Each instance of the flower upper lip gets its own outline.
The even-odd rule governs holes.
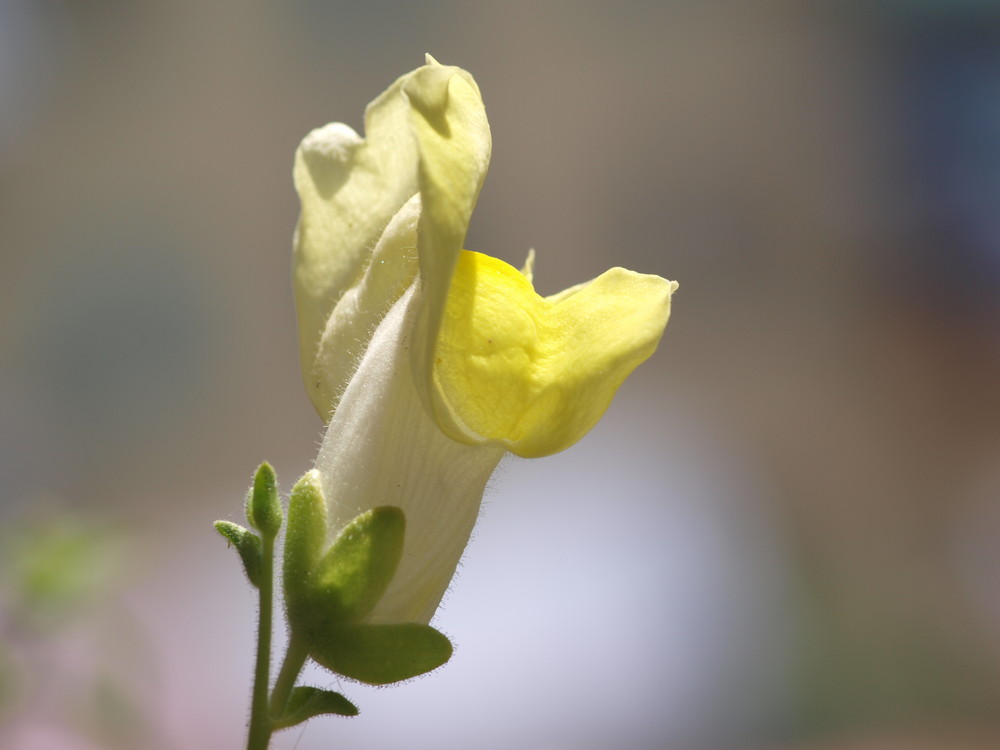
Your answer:
[[[454,440],[471,444],[494,441],[523,456],[543,456],[569,447],[597,422],[623,379],[655,350],[668,318],[675,282],[618,269],[546,299],[535,294],[528,277],[497,260],[461,251],[468,226],[490,159],[491,137],[479,89],[467,71],[439,64],[428,56],[427,64],[402,77],[367,107],[365,119],[367,138],[336,122],[308,134],[296,155],[295,180],[303,205],[295,240],[295,280],[303,369],[310,398],[325,420],[334,412],[379,321],[410,285],[416,285],[416,311],[407,340],[412,374],[419,398],[442,431]],[[473,355],[482,338],[504,340],[506,346]]]
[[[351,326],[354,312],[349,306],[336,310],[345,294],[365,280],[375,248],[398,212],[416,196],[420,199],[416,235],[407,238],[411,247],[419,246],[419,259],[390,255],[397,262],[418,265],[424,302],[415,325],[414,367],[422,397],[428,405],[434,343],[450,281],[489,162],[492,140],[478,87],[466,70],[440,65],[428,56],[427,64],[400,78],[366,108],[364,140],[345,124],[329,124],[310,133],[297,150],[293,178],[303,206],[294,242],[294,281],[303,374],[310,399],[325,421],[333,413],[377,320],[359,320],[353,338],[358,343],[354,357],[323,350],[323,338],[333,316],[341,315],[340,325]],[[395,300],[391,295],[379,302],[377,313],[382,316]],[[392,289],[397,299],[402,290]]]
[[[303,205],[294,243],[294,281],[303,371],[311,401],[329,424],[311,478],[324,509],[320,532],[301,503],[289,510],[289,529],[304,530],[318,549],[331,541],[329,533],[357,527],[372,508],[393,507],[405,518],[405,536],[395,569],[382,591],[334,611],[358,619],[362,625],[429,622],[447,588],[476,521],[484,487],[506,451],[531,458],[560,451],[580,439],[601,417],[624,378],[656,349],[668,319],[675,282],[616,268],[589,282],[543,299],[531,284],[532,253],[523,272],[489,256],[462,250],[468,226],[490,159],[491,137],[479,89],[468,72],[428,60],[427,64],[397,80],[365,110],[365,140],[344,124],[329,124],[310,133],[297,151],[293,177]],[[291,612],[309,610],[312,556],[298,569],[292,565],[286,590]],[[323,651],[326,666],[338,667],[337,649]]]

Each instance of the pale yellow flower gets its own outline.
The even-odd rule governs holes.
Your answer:
[[[529,266],[524,273],[494,258],[461,249],[490,158],[491,138],[479,89],[468,72],[428,60],[426,65],[400,78],[366,109],[364,139],[344,124],[331,124],[310,133],[297,151],[294,175],[303,208],[295,240],[294,277],[303,373],[312,404],[329,424],[316,464],[328,508],[331,537],[362,512],[377,506],[398,506],[405,512],[406,530],[401,561],[391,584],[365,621],[373,623],[429,622],[446,590],[475,523],[484,486],[507,450],[528,458],[557,452],[575,443],[600,419],[626,375],[654,352],[668,319],[675,282],[616,268],[587,283],[545,299],[533,292]]]

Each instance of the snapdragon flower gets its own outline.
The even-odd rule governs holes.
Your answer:
[[[490,160],[491,137],[479,88],[468,72],[427,59],[426,64],[400,78],[366,108],[364,139],[344,123],[329,124],[308,134],[296,153],[294,176],[302,207],[294,244],[294,281],[303,375],[310,399],[328,426],[313,470],[302,479],[290,499],[285,560],[285,593],[292,633],[304,633],[314,659],[333,670],[369,682],[391,682],[432,668],[451,654],[427,628],[453,576],[477,518],[484,489],[497,464],[508,451],[527,458],[548,455],[570,447],[597,423],[625,378],[656,349],[668,319],[675,282],[618,268],[551,297],[540,297],[532,287],[532,255],[522,272],[495,258],[463,249],[467,229]],[[399,655],[426,647],[435,653],[401,667]],[[393,663],[383,668],[365,662],[384,658]],[[326,561],[339,555],[339,568]]]

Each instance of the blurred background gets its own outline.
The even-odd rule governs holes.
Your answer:
[[[435,624],[457,644],[453,661],[431,676],[379,691],[311,671],[311,683],[344,691],[363,711],[356,720],[321,719],[276,737],[275,748],[795,750],[998,748],[1000,732],[1000,3],[963,1],[539,2],[173,0],[166,2],[0,0],[0,746],[17,750],[241,747],[248,713],[256,600],[211,522],[240,519],[243,493],[259,460],[271,460],[286,489],[312,463],[322,428],[301,387],[289,275],[291,237],[298,211],[290,174],[294,147],[310,129],[335,119],[361,130],[363,106],[427,53],[473,72],[483,92],[494,136],[493,162],[466,245],[520,265],[529,247],[537,248],[536,287],[550,294],[617,264],[682,282],[661,350],[628,381],[602,423],[575,448],[547,460],[506,460],[490,487],[477,534]]]

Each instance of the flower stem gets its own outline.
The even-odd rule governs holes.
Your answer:
[[[292,690],[308,656],[308,650],[301,638],[296,637],[295,633],[291,631],[284,660],[272,692],[270,705],[271,715],[277,717],[283,714]]]
[[[272,732],[272,725],[268,708],[268,694],[270,666],[273,599],[273,571],[275,534],[262,533],[262,555],[259,582],[259,611],[258,638],[250,723],[247,746],[248,750],[267,750]]]

